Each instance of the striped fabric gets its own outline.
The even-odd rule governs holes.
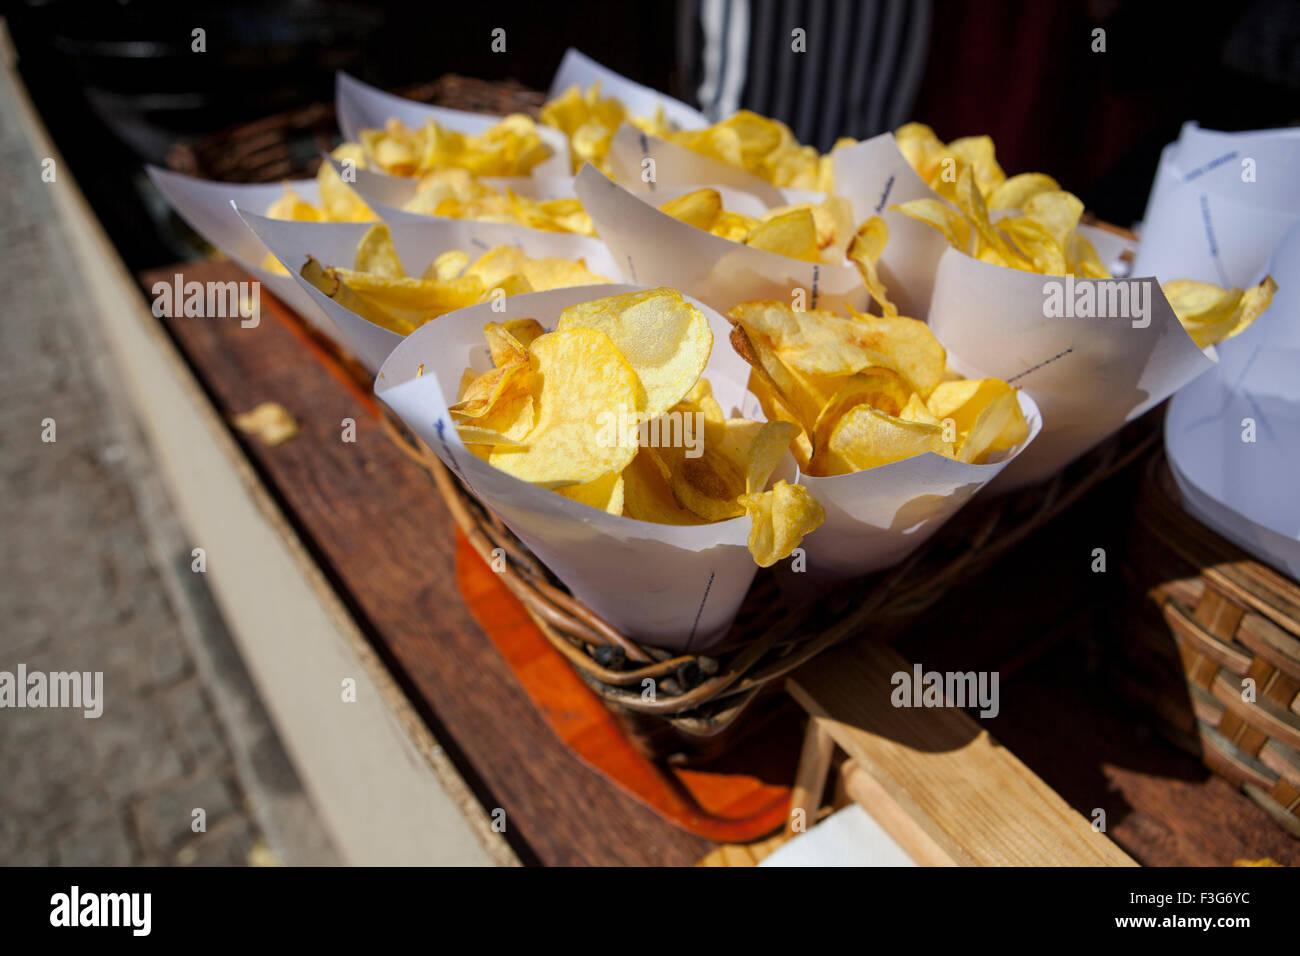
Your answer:
[[[701,110],[717,121],[744,107],[786,121],[800,141],[827,151],[840,135],[863,139],[897,127],[909,119],[925,63],[932,12],[932,0],[684,0],[678,5],[684,21],[697,27],[680,31],[680,61],[695,72],[697,97]],[[794,51],[796,38],[800,36],[807,52]]]

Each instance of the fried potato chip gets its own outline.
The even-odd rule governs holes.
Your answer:
[[[816,225],[812,212],[806,208],[797,208],[762,221],[746,236],[745,243],[749,246],[804,261],[816,262],[820,260]]]
[[[1201,348],[1234,337],[1247,329],[1269,305],[1278,285],[1269,275],[1260,284],[1244,291],[1238,288],[1223,289],[1208,283],[1186,280],[1176,280],[1163,284],[1162,289],[1177,317],[1197,345]]]
[[[777,186],[832,192],[833,165],[813,147],[800,145],[786,124],[742,109],[725,120],[703,129],[668,133],[666,138],[691,150],[743,169]],[[835,144],[836,148],[852,144],[852,140],[842,139]]]
[[[929,396],[927,407],[937,420],[952,419],[956,431],[958,448],[962,460],[974,463],[982,463],[993,453],[1011,448],[1028,438],[1028,426],[1021,413],[1014,389],[1005,382],[997,379],[963,380],[940,383]]]
[[[748,545],[756,564],[762,567],[768,567],[789,556],[800,544],[805,536],[825,522],[825,510],[803,485],[791,485],[781,479],[767,492],[743,495],[739,501],[751,520],[751,529]]]
[[[353,267],[357,271],[394,279],[403,278],[405,274],[403,267],[394,247],[388,225],[383,223],[371,227],[359,243]]]
[[[819,449],[813,460],[814,469],[820,466],[820,474],[833,475],[862,470],[905,459],[928,452],[954,457],[953,443],[944,440],[942,426],[907,420],[886,414],[865,404],[859,404],[849,409],[832,429],[824,453]]]
[[[467,253],[462,250],[448,250],[435,258],[426,269],[423,277],[445,280],[460,277],[468,266],[470,261]]]
[[[352,312],[371,322],[404,337],[414,331],[415,325],[406,319],[393,315],[356,293],[344,283],[336,271],[324,269],[314,258],[309,256],[300,273],[302,277],[321,292]]]
[[[820,449],[828,447],[831,432],[842,416],[853,407],[864,404],[892,416],[900,416],[912,397],[912,393],[906,382],[896,372],[883,368],[867,368],[846,378],[834,396],[822,409],[815,424],[812,435],[814,454]]]
[[[271,219],[305,221],[320,221],[322,213],[319,209],[304,200],[292,189],[286,186],[283,195],[276,199],[266,211],[266,216]]]
[[[704,188],[685,194],[660,206],[661,211],[694,227],[709,232],[722,212],[722,197],[716,189]]]
[[[1038,193],[1060,191],[1060,186],[1052,177],[1041,173],[1024,173],[1007,178],[994,189],[988,198],[988,207],[991,211],[1014,210],[1024,209],[1027,202]]]
[[[631,518],[660,524],[677,525],[696,525],[706,523],[704,519],[681,506],[674,495],[669,484],[668,469],[659,459],[655,449],[642,447],[623,473],[624,483],[624,516]]]
[[[644,397],[640,408],[648,418],[656,418],[680,402],[691,390],[702,373],[712,348],[713,338],[707,319],[699,309],[684,300],[678,291],[670,289],[657,289],[644,292],[628,293],[567,308],[560,315],[556,330],[597,329],[608,335],[620,353],[633,367],[644,390]]]
[[[622,515],[625,508],[625,480],[622,473],[609,473],[590,482],[556,489],[558,494],[614,515]]]
[[[939,200],[935,199],[921,198],[890,207],[916,220],[932,226],[942,232],[953,247],[963,252],[969,251],[971,231],[970,223],[956,210]]]
[[[526,438],[527,448],[494,448],[489,460],[492,465],[522,480],[550,488],[589,483],[611,472],[619,473],[631,462],[637,451],[636,435],[622,425],[645,411],[644,393],[636,372],[605,332],[586,328],[571,328],[538,337],[529,348],[540,377],[541,400],[536,425]]]
[[[875,265],[883,250],[888,238],[888,228],[883,219],[877,216],[868,219],[860,226],[847,249],[847,257],[855,263],[866,287],[885,315],[897,316],[897,308],[888,297],[887,291],[876,270]]]

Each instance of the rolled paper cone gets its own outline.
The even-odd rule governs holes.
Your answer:
[[[612,515],[508,475],[471,454],[462,443],[446,407],[456,399],[456,389],[466,366],[485,371],[491,365],[482,331],[487,323],[530,317],[552,331],[564,307],[645,287],[621,285],[580,287],[509,297],[502,312],[485,303],[451,313],[417,330],[398,346],[378,373],[374,391],[461,481],[467,490],[495,513],[580,601],[626,635],[649,644],[681,651],[701,652],[725,636],[757,570],[747,547],[750,524],[746,517],[696,526],[668,526]],[[726,413],[745,403],[748,368],[726,344],[731,325],[716,312],[692,299],[706,314],[715,339],[705,374]],[[783,474],[793,477],[793,461],[788,456]]]
[[[340,71],[336,73],[335,93],[336,115],[345,140],[359,143],[361,129],[382,129],[391,117],[409,127],[420,129],[430,120],[444,127],[469,135],[481,133],[501,121],[502,116],[433,106],[382,91]],[[567,137],[559,131],[537,123],[539,137],[550,150],[550,155],[531,170],[529,174],[544,177],[569,175],[571,171]]]

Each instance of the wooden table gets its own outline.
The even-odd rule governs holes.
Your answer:
[[[454,581],[452,522],[427,477],[400,454],[346,384],[313,359],[289,327],[266,318],[255,329],[242,329],[237,320],[161,319],[217,410],[226,418],[273,400],[293,413],[302,427],[297,439],[272,447],[241,437],[243,450],[313,557],[484,808],[504,808],[511,823],[505,837],[523,862],[550,864],[694,864],[714,846],[671,825],[574,757],[547,728],[507,666],[466,611]],[[1003,675],[1003,714],[991,722],[993,734],[1085,817],[1106,808],[1111,838],[1137,861],[1148,864],[1217,863],[1269,855],[1283,862],[1300,863],[1300,847],[1273,825],[1258,807],[1156,737],[1112,694],[1097,660],[1088,658],[1094,628],[1108,626],[1099,611],[1117,606],[1117,581],[1087,571],[1092,547],[1120,548],[1131,489],[1122,481],[1100,490],[984,575],[950,595],[896,641],[904,656],[935,669],[998,668]],[[242,277],[227,263],[192,263],[140,277],[147,286],[180,270],[200,281]],[[770,730],[786,782],[793,779],[798,737],[788,725]],[[340,441],[342,421],[356,421],[356,443]]]

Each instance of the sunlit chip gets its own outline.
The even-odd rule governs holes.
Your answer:
[[[819,261],[816,224],[811,211],[806,208],[797,208],[762,221],[752,230],[745,240],[749,246],[792,258],[814,262]]]
[[[800,544],[805,536],[825,522],[825,510],[803,485],[791,485],[780,479],[770,491],[741,496],[740,503],[752,521],[748,545],[755,562],[761,567],[768,567],[789,556]]]
[[[820,465],[820,474],[833,475],[867,469],[913,457],[926,452],[933,452],[949,457],[954,457],[953,443],[945,440],[941,426],[907,420],[892,416],[861,403],[851,408],[832,428],[824,455],[820,449],[814,459],[814,466]]]
[[[1244,291],[1238,288],[1224,289],[1207,283],[1190,280],[1176,280],[1163,284],[1162,289],[1176,315],[1196,344],[1201,348],[1234,337],[1247,329],[1269,305],[1278,285],[1269,275],[1258,285]]]
[[[529,348],[541,380],[541,398],[536,425],[528,435],[526,449],[495,448],[489,460],[492,465],[520,479],[550,488],[584,484],[607,474],[621,472],[637,453],[636,429],[627,426],[645,411],[643,392],[636,372],[604,332],[585,328],[572,328],[538,337]]]
[[[657,289],[646,292],[628,293],[568,308],[561,313],[556,330],[597,329],[605,333],[635,370],[644,391],[644,400],[640,407],[648,418],[654,418],[669,410],[688,394],[702,373],[713,345],[713,337],[705,315],[673,289]]]

